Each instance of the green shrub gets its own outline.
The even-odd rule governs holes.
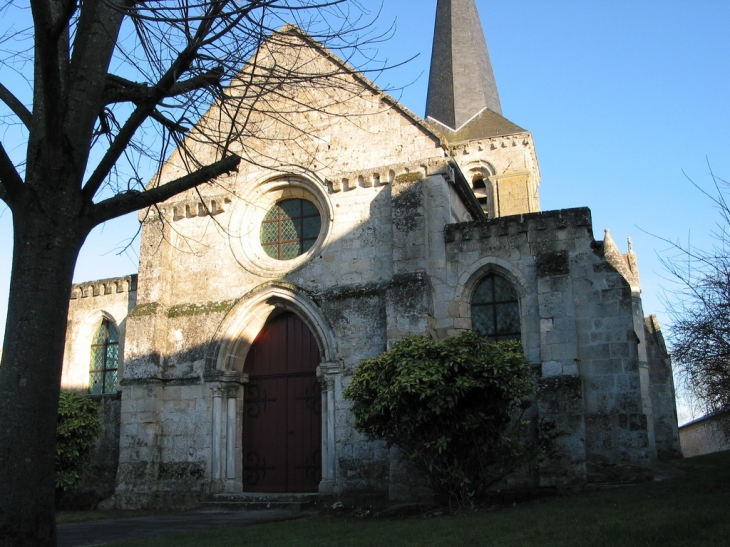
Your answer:
[[[79,484],[81,480],[83,469],[87,462],[95,441],[101,431],[101,425],[98,415],[98,404],[88,397],[74,392],[61,392],[60,396],[57,427],[56,446],[56,467],[55,484],[57,489],[65,491]]]
[[[489,486],[537,455],[536,443],[526,441],[525,424],[520,417],[529,404],[526,400],[533,392],[533,384],[521,344],[515,341],[506,341],[493,344],[475,333],[467,332],[439,343],[424,337],[410,337],[397,342],[390,351],[360,364],[344,394],[352,402],[356,428],[372,439],[381,439],[400,448],[419,471],[429,479],[437,498],[457,506],[470,505],[483,499]]]

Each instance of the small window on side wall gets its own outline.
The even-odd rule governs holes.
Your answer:
[[[89,390],[91,394],[97,394],[116,393],[119,355],[119,337],[117,327],[107,319],[103,319],[101,324],[95,333],[91,348],[91,353],[89,383]]]
[[[472,179],[472,189],[484,213],[489,217],[489,191],[485,179],[484,174],[480,172],[474,175]]]
[[[493,342],[510,339],[520,339],[521,335],[520,317],[518,296],[512,284],[503,277],[496,274],[488,274],[478,285],[472,299],[471,307],[472,327],[473,331],[487,337]]]

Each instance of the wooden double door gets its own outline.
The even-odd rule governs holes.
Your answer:
[[[321,394],[316,372],[319,361],[319,349],[310,329],[293,313],[284,313],[267,323],[252,345],[245,361],[244,370],[250,377],[245,390],[243,440],[243,489],[252,492],[317,492],[321,478]]]

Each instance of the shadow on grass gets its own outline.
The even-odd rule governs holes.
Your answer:
[[[56,520],[57,524],[64,524],[108,520],[114,520],[132,518],[136,518],[165,515],[174,514],[179,514],[180,511],[173,512],[169,511],[141,510],[111,510],[105,511],[91,510],[85,511],[56,511]]]
[[[456,546],[574,547],[659,546],[664,547],[727,546],[730,536],[730,451],[674,462],[676,467],[685,471],[681,476],[663,481],[559,497],[496,510],[492,509],[447,516],[394,519],[351,519],[332,516],[321,516],[295,521],[243,527],[227,527],[148,540],[109,544],[118,547],[158,547],[172,545],[179,547],[200,547],[244,544],[248,547],[294,546],[301,547],[417,546],[436,547]]]

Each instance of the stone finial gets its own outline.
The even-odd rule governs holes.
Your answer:
[[[609,229],[604,229],[604,237],[603,246],[604,258],[615,268],[625,276],[627,272],[627,266],[622,254],[611,236]]]
[[[612,238],[609,229],[604,229],[604,254],[608,259],[608,255],[614,255],[620,256],[621,254],[616,244]]]
[[[626,258],[630,270],[632,274],[633,278],[632,284],[640,285],[639,277],[638,262],[637,256],[633,249],[633,246],[631,238],[628,238],[628,252]]]
[[[605,229],[605,233],[603,245],[604,258],[610,264],[623,276],[632,288],[632,290],[640,290],[640,285],[636,256],[633,251],[633,247],[629,238],[629,250],[628,254],[622,254],[612,238],[608,229]]]

